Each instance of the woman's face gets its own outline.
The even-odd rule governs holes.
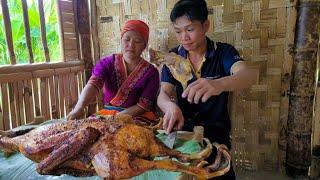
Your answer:
[[[187,16],[183,16],[178,18],[177,18],[175,22],[174,21],[173,26],[175,33],[176,37],[180,44],[188,51],[193,51],[200,47],[205,39],[206,35],[207,30],[208,32],[209,26],[209,21],[205,21],[204,23],[200,23],[202,22],[196,20],[192,21],[189,20]]]
[[[126,59],[133,59],[140,58],[141,55],[146,46],[146,44],[142,36],[138,33],[134,31],[128,31],[124,33],[121,40],[121,48],[123,55]]]

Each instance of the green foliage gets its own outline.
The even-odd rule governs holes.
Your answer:
[[[8,4],[10,15],[11,20],[12,34],[14,46],[15,56],[16,54],[17,63],[29,63],[29,56],[27,47],[26,40],[23,17],[21,0],[8,0]],[[59,34],[58,36],[59,29],[56,4],[56,1],[48,0],[43,1],[44,4],[46,32],[46,36],[49,50],[50,58],[51,62],[57,61],[61,59],[60,53],[59,40]],[[37,0],[27,0],[30,31],[31,41],[34,59],[34,62],[45,62],[44,51],[42,45],[40,29],[40,19]],[[0,29],[0,65],[10,64],[9,54],[8,54],[6,45],[5,32],[4,28],[2,11],[0,11],[0,20],[1,24]]]

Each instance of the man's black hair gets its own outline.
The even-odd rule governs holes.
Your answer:
[[[185,15],[186,16],[187,16],[190,21],[197,20],[203,23],[208,19],[208,12],[207,5],[205,0],[179,0],[175,5],[171,12],[170,17],[171,22],[175,22],[177,18],[179,18]]]

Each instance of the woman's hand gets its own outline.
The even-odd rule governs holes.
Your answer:
[[[171,132],[174,127],[176,127],[177,130],[181,130],[184,124],[184,118],[181,109],[173,102],[169,102],[167,105],[166,111],[163,118],[163,128],[166,132],[168,134]]]
[[[188,86],[185,90],[182,95],[183,98],[187,98],[188,102],[198,104],[200,100],[200,98],[202,102],[206,102],[211,96],[213,96],[221,94],[224,90],[224,85],[221,80],[222,79],[215,79],[211,80],[206,78],[201,78],[197,80],[189,85]]]
[[[85,112],[84,114],[84,109],[74,109],[67,115],[66,119],[69,120],[74,120],[84,118]]]

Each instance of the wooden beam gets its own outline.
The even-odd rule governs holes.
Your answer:
[[[32,48],[31,44],[30,29],[29,23],[28,12],[27,1],[25,0],[21,0],[23,12],[24,22],[25,32],[26,40],[29,56],[29,62],[32,63],[34,62],[34,60]]]
[[[44,11],[43,6],[43,0],[38,0],[38,4],[40,20],[40,25],[41,35],[42,43],[45,55],[46,62],[50,62],[50,58],[49,53],[47,42],[46,34],[45,19]]]
[[[58,22],[59,26],[59,30],[60,30],[59,32],[60,36],[59,34],[60,40],[60,45],[62,57],[63,62],[67,61],[66,60],[65,55],[65,50],[64,37],[63,20],[62,13],[61,0],[56,0],[57,6],[58,17],[59,23]]]
[[[295,34],[296,38],[294,48],[294,59],[292,71],[292,75],[290,87],[289,102],[288,131],[287,144],[286,171],[288,175],[295,177],[304,176],[308,176],[309,167],[311,164],[311,146],[312,128],[313,110],[315,90],[315,76],[317,60],[317,52],[319,40],[319,33],[318,28],[320,24],[319,20],[320,8],[320,2],[318,1],[300,0],[298,6],[298,13],[297,24]]]
[[[29,64],[17,65],[11,66],[13,65],[5,66],[0,66],[0,74],[7,74],[19,72],[32,72],[37,70],[52,69],[70,67],[74,67],[83,66],[83,62],[77,61],[71,61],[67,62],[61,62],[47,63]]]
[[[14,51],[12,35],[11,23],[10,19],[10,15],[8,7],[7,0],[1,0],[1,4],[3,16],[5,32],[6,36],[6,41],[10,58],[11,63],[12,65],[16,64],[16,59]]]
[[[86,0],[78,0],[76,6],[77,4],[77,23],[79,31],[80,43],[81,56],[84,63],[86,74],[86,83],[91,75],[91,71],[93,67],[93,61],[91,49],[91,38],[90,29],[89,12],[88,1]]]

